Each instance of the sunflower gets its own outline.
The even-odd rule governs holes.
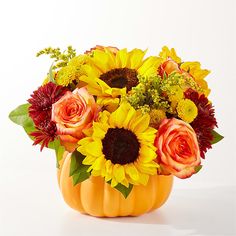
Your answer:
[[[138,85],[138,75],[147,76],[154,75],[157,69],[160,64],[160,59],[157,57],[149,57],[145,60],[144,57],[146,52],[139,49],[134,49],[129,52],[125,49],[119,50],[115,53],[105,47],[104,50],[98,50],[100,49],[93,50],[91,57],[92,62],[90,67],[86,68],[86,75],[82,76],[80,79],[88,84],[88,91],[92,94],[100,98],[98,101],[100,105],[107,106],[107,110],[114,111],[114,108],[117,108],[119,102],[119,98],[124,95],[137,85]],[[109,104],[113,108],[109,110]],[[109,99],[109,102],[106,100]]]
[[[87,136],[79,141],[78,151],[85,156],[82,164],[91,166],[87,169],[94,176],[100,176],[104,177],[106,182],[111,181],[111,186],[114,187],[119,183],[127,187],[131,184],[137,185],[141,184],[146,185],[149,179],[149,176],[157,174],[157,168],[160,166],[154,161],[156,157],[156,149],[153,144],[155,139],[156,129],[149,127],[150,116],[148,114],[142,115],[141,111],[137,111],[128,103],[123,102],[116,111],[110,113],[106,111],[101,112],[98,121],[93,123],[92,132],[87,132]]]

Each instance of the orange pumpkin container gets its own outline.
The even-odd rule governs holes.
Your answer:
[[[160,175],[150,176],[149,183],[145,186],[134,186],[129,196],[125,199],[123,195],[104,181],[103,177],[96,177],[90,176],[90,178],[75,186],[73,184],[72,177],[69,176],[71,159],[69,154],[66,154],[60,164],[60,169],[58,169],[58,182],[63,197],[66,203],[72,208],[82,213],[98,217],[106,217],[129,216],[137,216],[156,209],[165,203],[172,189],[173,176],[166,176]]]

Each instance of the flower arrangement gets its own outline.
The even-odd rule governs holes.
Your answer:
[[[77,55],[75,50],[70,45],[64,53],[58,48],[47,48],[39,52],[37,56],[48,54],[54,61],[48,73],[41,86],[33,92],[27,103],[18,107],[10,113],[10,119],[17,124],[22,126],[26,132],[33,141],[33,145],[40,145],[42,150],[46,147],[56,150],[57,165],[59,169],[65,153],[70,154],[70,175],[75,186],[93,176],[100,176],[113,188],[119,191],[127,198],[133,187],[141,185],[146,186],[151,176],[162,175],[173,175],[183,179],[191,176],[200,170],[207,151],[215,143],[224,138],[215,131],[217,123],[213,106],[208,97],[210,91],[205,78],[211,71],[201,68],[200,62],[183,62],[173,48],[164,47],[158,56],[145,57],[146,52],[139,49],[128,50],[111,47],[96,46],[83,54]]]

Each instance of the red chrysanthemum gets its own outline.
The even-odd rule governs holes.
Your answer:
[[[38,130],[29,134],[35,138],[34,145],[41,143],[41,151],[44,146],[48,146],[49,142],[53,141],[56,136],[56,125],[51,119],[52,104],[53,104],[57,101],[66,93],[67,89],[61,86],[57,86],[56,84],[50,82],[40,87],[35,91],[33,93],[28,101],[31,105],[29,108],[29,115],[32,119],[36,128]]]
[[[42,151],[42,150],[45,146],[48,147],[49,142],[54,141],[57,135],[57,130],[55,122],[51,121],[45,121],[45,125],[41,124],[40,127],[36,127],[37,129],[38,130],[31,133],[29,134],[34,137],[35,141],[34,141],[33,145],[41,144],[41,146],[40,150]]]
[[[29,114],[32,119],[33,119],[35,125],[38,126],[43,122],[46,120],[51,120],[51,116],[52,104],[53,104],[57,101],[64,95],[67,90],[67,89],[61,86],[57,86],[57,85],[51,82],[48,83],[40,87],[35,91],[33,93],[28,101],[31,105],[29,108]]]
[[[212,131],[216,126],[217,128],[217,122],[215,117],[215,113],[214,109],[212,105],[204,94],[199,95],[197,92],[192,89],[188,89],[185,93],[185,97],[193,101],[197,107],[198,109],[198,114],[197,116],[191,124],[191,125],[195,131],[198,139],[201,157],[205,159],[205,154],[207,150],[208,149],[212,148],[211,141],[212,143],[213,137]]]

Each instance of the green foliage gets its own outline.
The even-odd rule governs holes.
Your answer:
[[[32,138],[30,135],[30,133],[36,130],[32,119],[29,116],[28,110],[30,105],[30,104],[26,103],[28,104],[23,104],[19,106],[11,112],[10,111],[9,118],[10,120],[15,123],[23,127],[26,133]]]
[[[129,184],[129,187],[127,187],[119,183],[118,182],[118,186],[117,184],[114,188],[118,190],[124,197],[125,198],[127,198],[132,190],[133,186],[132,184]],[[111,184],[111,181],[106,182],[109,184]]]
[[[53,66],[52,64],[49,70],[49,81],[55,83],[55,81],[53,73]]]
[[[28,136],[33,140],[35,139],[30,135],[30,134],[35,131],[36,131],[36,129],[33,123],[31,126],[27,126],[23,127]]]
[[[214,130],[212,130],[213,139],[211,143],[212,144],[219,143],[217,142],[221,141],[224,137],[218,133]]]
[[[70,176],[72,176],[73,180],[73,185],[75,185],[82,182],[90,177],[90,173],[87,171],[89,167],[88,165],[84,165],[82,164],[84,157],[80,152],[76,151],[74,151],[71,156],[70,172]]]
[[[9,116],[10,120],[19,125],[24,127],[29,126],[31,126],[33,123],[32,119],[29,117],[28,112],[28,111],[30,104],[23,104],[19,106],[11,112],[10,112]]]
[[[200,166],[196,166],[195,169],[195,174],[199,172],[202,168],[202,165],[198,165]]]
[[[131,185],[130,183],[128,188],[125,186],[119,183],[117,186],[115,186],[116,189],[121,192],[124,197],[127,198],[129,195],[133,187],[132,183]]]
[[[48,148],[54,149],[55,150],[56,158],[56,164],[57,168],[60,168],[59,162],[62,160],[64,152],[65,152],[65,149],[62,145],[61,147],[60,141],[59,139],[55,139],[54,141],[49,143]]]

